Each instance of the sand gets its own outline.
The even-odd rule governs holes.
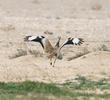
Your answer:
[[[53,82],[60,83],[73,79],[78,76],[84,76],[90,79],[97,80],[104,78],[109,78],[110,76],[110,19],[110,15],[109,11],[110,7],[110,1],[108,0],[80,0],[22,0],[22,3],[18,0],[10,0],[12,1],[4,0],[0,0],[0,58],[0,81],[10,82],[11,81],[18,82],[27,80],[47,82]],[[44,56],[42,48],[39,43],[30,43],[24,42],[23,38],[28,35],[42,35],[46,37],[51,41],[53,45],[56,43],[58,36],[61,36],[61,44],[69,37],[79,37],[83,38],[85,42],[80,46],[66,46],[62,49],[63,59],[61,60],[57,60],[55,67],[49,66],[49,60]],[[53,33],[51,34],[44,34],[45,30]],[[79,55],[82,54],[82,57],[73,58]],[[33,54],[28,51],[34,51]]]

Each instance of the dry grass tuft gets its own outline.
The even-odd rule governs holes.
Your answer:
[[[5,25],[7,26],[0,27],[1,30],[7,32],[13,30],[15,30],[15,27],[14,26],[10,24],[11,25]]]
[[[32,3],[35,4],[39,4],[39,1],[37,0],[33,0]]]
[[[103,44],[104,45],[102,45],[99,47],[98,48],[99,51],[110,51],[107,46]]]
[[[17,49],[17,52],[11,56],[8,57],[11,59],[12,59],[16,58],[30,54],[30,55],[34,55],[36,57],[43,57],[43,53],[40,52],[35,50],[28,49],[28,50],[20,48],[21,49]]]
[[[40,52],[35,50],[29,50],[29,52],[30,54],[35,56],[36,57],[43,57],[43,53]]]
[[[70,61],[74,59],[78,58],[87,54],[91,52],[86,48],[84,48],[83,51],[78,53],[74,56],[68,58],[67,60]]]
[[[13,55],[8,57],[11,59],[17,58],[23,56],[27,55],[27,51],[26,51],[22,49],[17,49],[17,53],[16,53]]]
[[[91,9],[95,11],[98,11],[102,9],[102,6],[100,4],[96,4],[92,6]]]
[[[46,34],[53,35],[53,32],[49,32],[48,30],[43,33]]]

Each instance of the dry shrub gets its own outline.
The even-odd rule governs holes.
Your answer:
[[[74,59],[78,58],[87,54],[91,52],[87,50],[89,49],[85,48],[84,47],[83,51],[78,53],[74,56],[68,58],[67,60],[70,61]]]
[[[0,27],[1,30],[7,32],[13,30],[15,30],[15,27],[14,26],[10,24],[11,25],[5,25],[7,26]]]
[[[37,0],[33,0],[32,3],[37,4],[40,2]]]
[[[57,20],[62,19],[60,17],[56,17]]]
[[[107,47],[107,46],[103,44],[104,45],[102,45],[96,49],[100,50],[98,51],[110,51]]]
[[[16,53],[13,55],[8,57],[11,59],[17,58],[23,56],[27,55],[27,51],[26,51],[22,49],[17,49],[17,53]]]
[[[49,32],[48,30],[43,33],[46,34],[53,35],[53,32]]]
[[[91,7],[92,10],[96,10],[97,11],[102,9],[102,6],[100,4],[96,4]]]
[[[35,50],[29,50],[29,52],[30,54],[35,56],[36,57],[43,57],[43,53],[40,52]]]
[[[17,52],[11,56],[8,57],[11,59],[12,59],[16,58],[30,54],[30,55],[34,55],[36,57],[43,57],[43,53],[40,52],[35,50],[28,49],[28,50],[20,48],[21,49],[17,49]]]

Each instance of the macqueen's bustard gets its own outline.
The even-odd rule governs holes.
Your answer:
[[[50,60],[50,66],[51,64],[54,68],[55,63],[57,58],[61,58],[62,56],[60,52],[62,48],[66,45],[70,45],[68,44],[73,45],[80,45],[84,42],[82,38],[73,38],[71,37],[66,40],[62,45],[60,45],[60,41],[61,37],[58,37],[58,40],[55,46],[53,47],[49,40],[45,37],[43,36],[26,36],[24,39],[24,41],[28,41],[39,42],[41,45],[46,55]],[[55,58],[53,62],[52,64],[52,58]]]

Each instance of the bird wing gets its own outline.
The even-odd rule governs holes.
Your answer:
[[[60,43],[61,37],[58,37],[58,39],[54,47],[56,49],[58,49],[60,47]]]
[[[33,36],[29,35],[31,36],[26,36],[24,39],[24,41],[28,41],[27,42],[31,41],[40,43],[43,48],[44,48],[44,45],[42,41],[45,37],[43,36]]]
[[[81,38],[68,38],[68,40],[67,40],[60,46],[59,50],[61,50],[64,46],[69,45],[80,45],[85,41]]]
[[[41,39],[46,37],[41,36],[37,36],[31,35],[33,36],[29,35],[31,36],[26,36],[24,39],[24,41],[32,41],[39,42],[40,40]]]
[[[26,36],[24,39],[24,41],[31,41],[40,43],[43,48],[45,52],[52,52],[54,48],[53,47],[48,39],[43,36]]]

